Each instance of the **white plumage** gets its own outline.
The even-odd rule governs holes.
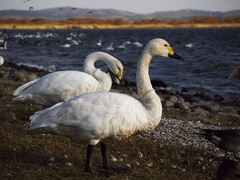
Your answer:
[[[1,67],[4,63],[4,59],[1,55],[0,57],[0,65]]]
[[[110,168],[106,154],[106,145],[102,142],[108,138],[120,139],[125,138],[137,132],[145,132],[153,130],[159,123],[162,115],[162,107],[160,99],[151,85],[148,71],[151,59],[155,56],[170,57],[179,59],[183,59],[173,52],[173,51],[169,44],[164,39],[152,39],[147,45],[143,51],[137,67],[137,85],[138,93],[140,97],[140,101],[128,95],[124,94],[109,92],[97,92],[80,95],[67,101],[68,102],[59,103],[47,109],[37,112],[32,116],[30,117],[31,123],[27,133],[47,133],[65,136],[77,143],[88,143],[87,158],[85,168],[87,172],[93,172],[91,165],[91,156],[94,145],[100,142],[103,156],[103,168],[114,170]]]
[[[28,101],[46,106],[51,106],[59,102],[65,101],[80,94],[91,92],[102,91],[110,91],[112,84],[112,80],[109,73],[106,73],[94,67],[94,63],[98,60],[101,60],[107,64],[113,76],[118,76],[113,80],[121,80],[123,71],[123,67],[120,61],[114,57],[106,53],[102,52],[96,52],[87,56],[84,63],[84,72],[76,71],[60,71],[56,72],[46,75],[41,78],[34,80],[23,85],[16,89],[13,94],[15,97],[12,102],[21,102]]]
[[[113,45],[113,43],[109,43],[111,44],[107,47],[103,48],[103,50],[109,51],[114,50]]]
[[[98,46],[102,46],[101,41],[101,40],[100,38],[98,43],[95,44]]]
[[[7,48],[7,42],[5,40],[4,42],[0,44],[0,49],[2,49],[6,50]]]

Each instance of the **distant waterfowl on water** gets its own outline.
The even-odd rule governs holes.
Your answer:
[[[0,49],[5,50],[7,49],[7,42],[5,41],[1,43],[0,44]]]
[[[127,49],[125,41],[122,45],[115,46],[114,48],[118,49],[122,49],[123,50]]]
[[[107,47],[103,48],[103,50],[105,50],[109,51],[114,50],[113,45],[113,43],[109,43],[111,44]]]
[[[144,45],[139,42],[133,42],[132,45],[136,47],[142,47]]]
[[[98,43],[95,44],[100,47],[102,46],[101,40],[100,38]]]

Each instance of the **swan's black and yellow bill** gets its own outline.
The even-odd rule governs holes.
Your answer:
[[[180,60],[184,60],[184,58],[183,58],[177,54],[175,53],[171,54],[169,54],[167,55],[171,58],[179,59]]]
[[[169,53],[168,54],[169,57],[171,58],[180,59],[178,60],[183,60],[185,59],[175,53],[170,45],[166,45],[167,48]]]
[[[118,74],[114,74],[110,69],[108,72],[110,75],[113,82],[114,83],[115,83],[122,86],[123,84],[124,86],[124,81],[122,80],[122,76],[123,76],[121,71],[118,72]]]

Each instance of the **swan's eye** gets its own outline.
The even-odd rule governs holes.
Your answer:
[[[167,47],[167,44],[164,44],[165,47]]]

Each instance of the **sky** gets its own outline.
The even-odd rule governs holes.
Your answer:
[[[186,9],[191,9],[211,11],[220,11],[225,12],[227,11],[240,9],[240,0],[0,0],[0,10],[16,9],[21,10],[28,10],[31,5],[35,10],[39,10],[48,8],[63,7],[68,6],[70,7],[94,9],[114,9],[128,11],[130,12],[143,14],[152,13],[158,11],[170,11]]]

